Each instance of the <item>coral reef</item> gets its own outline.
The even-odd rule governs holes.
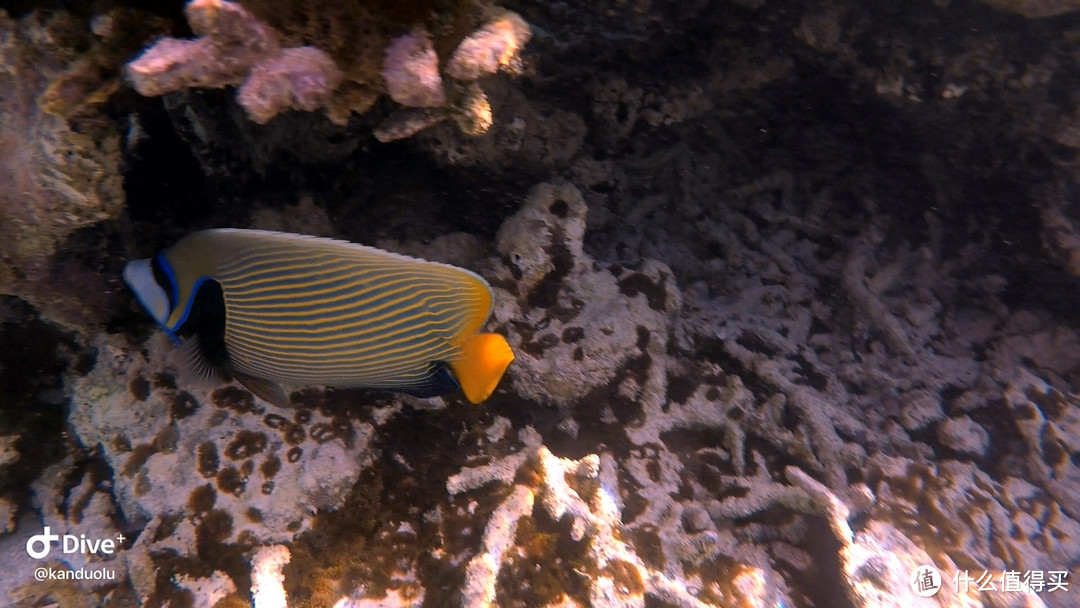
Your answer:
[[[329,104],[330,96],[342,81],[343,75],[329,55],[314,47],[283,48],[279,35],[270,27],[260,22],[239,4],[225,0],[193,0],[185,6],[185,14],[192,30],[200,37],[194,40],[162,39],[127,65],[127,76],[136,90],[145,96],[155,96],[190,87],[219,87],[241,85],[237,94],[238,101],[253,121],[263,124],[285,109],[312,111]]]
[[[495,73],[501,70],[515,71],[521,69],[517,66],[519,52],[531,38],[532,34],[528,24],[518,15],[509,11],[499,11],[485,24],[478,30],[465,38],[453,52],[446,65],[446,72],[450,77],[460,81],[472,81]]]
[[[401,106],[440,109],[424,115],[408,112],[392,113],[374,133],[383,142],[408,137],[450,115],[468,135],[481,135],[492,125],[490,110],[478,112],[477,107],[486,107],[486,97],[473,81],[501,70],[513,72],[521,50],[531,37],[529,25],[513,12],[492,8],[478,13],[490,15],[477,31],[464,38],[448,59],[444,70],[451,77],[467,84],[449,100],[444,89],[436,47],[450,39],[455,28],[439,27],[440,38],[435,41],[422,21],[412,25],[411,31],[391,38],[390,32],[402,26],[394,14],[380,14],[375,7],[336,8],[349,14],[342,21],[370,34],[359,50],[343,48],[355,39],[355,33],[344,33],[330,39],[310,40],[308,45],[289,46],[291,42],[315,38],[300,24],[282,18],[289,8],[258,5],[249,10],[243,4],[227,0],[191,0],[185,7],[186,18],[197,38],[190,40],[163,38],[126,66],[131,86],[145,96],[156,96],[191,88],[213,88],[239,85],[236,99],[251,120],[262,125],[288,109],[312,111],[322,108],[333,122],[344,126],[352,113],[365,114],[383,91]],[[374,67],[373,49],[385,42],[378,71]],[[318,12],[319,6],[297,7],[295,12]]]
[[[436,54],[429,34],[423,28],[417,28],[412,32],[405,34],[393,40],[387,48],[382,74],[386,84],[388,93],[395,102],[408,107],[439,107],[445,104],[445,97]]]
[[[544,184],[534,189],[522,209],[500,227],[495,246],[507,263],[495,276],[512,291],[499,293],[495,320],[509,325],[511,345],[520,353],[513,377],[515,391],[533,401],[566,405],[578,400],[597,387],[613,385],[630,401],[640,403],[662,399],[664,347],[667,341],[669,317],[682,305],[672,272],[660,262],[645,260],[636,268],[602,268],[582,250],[586,209],[581,193],[570,184]],[[626,377],[615,377],[632,360],[636,369]]]
[[[503,562],[514,562],[506,552],[514,547],[521,520],[532,515],[537,499],[548,517],[557,522],[568,516],[570,520],[569,538],[573,542],[587,544],[583,561],[575,567],[587,569],[584,582],[589,604],[596,606],[641,604],[646,594],[677,605],[701,606],[679,583],[646,567],[618,537],[621,514],[616,501],[600,483],[600,458],[594,454],[576,461],[556,457],[544,447],[536,448],[539,438],[532,429],[526,428],[523,440],[532,453],[528,459],[535,468],[535,488],[517,483],[510,495],[496,508],[485,528],[480,552],[467,564],[462,592],[462,606],[495,606],[498,578]],[[451,494],[478,488],[491,481],[488,465],[477,471],[466,471],[450,480],[454,487]]]
[[[0,242],[15,297],[0,304],[0,549],[15,576],[0,576],[0,597],[16,606],[505,606],[878,607],[1077,606],[1075,579],[1080,558],[1080,372],[1077,113],[1078,36],[1071,2],[775,3],[537,3],[513,5],[520,15],[482,3],[196,2],[186,6],[194,40],[163,39],[130,65],[130,79],[162,100],[116,92],[126,11],[83,20],[61,11],[5,18],[3,111],[17,109],[3,131],[39,144],[90,133],[110,154],[37,157],[31,147],[8,153],[23,176],[88,165],[103,182],[69,184],[85,203],[0,208],[24,221]],[[59,275],[26,273],[78,254],[107,274],[187,230],[215,225],[253,226],[335,236],[471,268],[492,282],[496,305],[488,329],[506,335],[518,357],[486,403],[309,387],[293,393],[289,410],[267,406],[234,383],[212,386],[184,374],[178,350],[121,296],[105,332],[57,330],[43,294]],[[114,208],[104,200],[118,165],[164,172],[125,176],[142,187],[183,163],[206,180],[206,197],[169,185],[135,188]],[[46,525],[54,533],[118,540],[113,554],[54,554],[39,563],[24,548]],[[34,568],[45,565],[63,572],[116,573],[112,579],[34,582]],[[932,565],[944,583],[931,598],[913,577]],[[226,61],[198,65],[150,60],[201,54]],[[71,232],[58,224],[65,211],[76,215]],[[73,283],[90,300],[100,286]]]
[[[193,521],[221,518],[220,541],[233,541],[246,536],[260,543],[288,541],[310,526],[310,517],[317,511],[339,505],[373,455],[369,448],[373,427],[359,420],[300,410],[287,417],[255,402],[249,392],[231,385],[200,390],[175,378],[184,368],[175,358],[181,354],[160,334],[148,346],[148,357],[144,359],[139,351],[124,343],[100,342],[98,364],[74,389],[72,423],[83,444],[96,447],[120,474],[115,481],[114,491],[122,511],[131,519],[162,518],[169,514],[184,514]]]
[[[160,334],[142,351],[116,339],[97,342],[98,363],[74,388],[70,420],[83,445],[92,446],[115,472],[111,493],[124,520],[144,522],[147,529],[122,555],[136,593],[144,601],[193,587],[182,583],[176,577],[200,578],[196,560],[212,560],[236,589],[246,588],[227,547],[250,547],[290,541],[305,532],[318,512],[340,507],[364,468],[370,465],[376,452],[370,447],[374,426],[351,414],[328,414],[303,404],[295,412],[278,412],[257,402],[249,392],[232,385],[201,388],[183,380],[180,352]],[[288,549],[279,546],[276,553],[257,554],[251,581],[268,596],[273,595],[274,574],[287,560]],[[175,565],[164,582],[152,572],[191,560],[190,569]],[[57,513],[56,529],[64,529],[68,519]]]

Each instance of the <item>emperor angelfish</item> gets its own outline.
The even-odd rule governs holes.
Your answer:
[[[493,296],[489,284],[474,272],[339,240],[258,230],[216,229],[192,233],[153,258],[128,262],[122,276],[152,317],[188,352],[194,368],[205,377],[231,376],[264,400],[279,406],[291,405],[279,383],[384,389],[427,397],[461,391],[472,404],[490,396],[514,356],[503,336],[480,332],[492,312]]]

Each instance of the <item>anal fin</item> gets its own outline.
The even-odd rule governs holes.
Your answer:
[[[256,396],[268,403],[277,407],[284,408],[290,408],[294,407],[289,397],[278,383],[268,380],[248,375],[240,372],[232,371],[231,375],[246,388]]]
[[[423,382],[409,386],[391,387],[386,390],[405,394],[420,398],[427,398],[455,393],[461,389],[459,385],[444,362],[432,362],[429,367],[428,375]]]

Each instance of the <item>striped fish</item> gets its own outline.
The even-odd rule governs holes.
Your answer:
[[[146,309],[171,337],[188,351],[193,367],[204,377],[233,377],[258,396],[280,407],[290,403],[280,384],[317,384],[334,387],[367,387],[430,397],[460,390],[475,404],[489,397],[514,356],[502,335],[479,333],[493,309],[491,287],[479,276],[467,270],[333,239],[255,230],[217,229],[192,233],[153,258],[128,262],[122,276]]]

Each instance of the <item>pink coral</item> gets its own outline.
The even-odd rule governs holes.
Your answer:
[[[321,5],[297,4],[290,10],[259,9],[258,2],[248,7],[229,0],[190,0],[184,14],[198,38],[191,40],[163,38],[126,66],[126,75],[139,94],[155,96],[189,88],[239,86],[237,98],[251,120],[262,125],[287,109],[312,111],[323,108],[332,122],[345,125],[352,113],[365,113],[384,90],[398,105],[427,111],[393,113],[375,132],[380,142],[406,137],[449,117],[466,133],[479,136],[492,125],[491,107],[483,91],[473,81],[501,70],[515,70],[520,52],[532,35],[528,24],[514,12],[491,8],[476,13],[487,22],[460,43],[441,71],[436,46],[446,45],[421,24],[414,25],[411,31],[390,40],[386,32],[401,26],[377,11],[361,9],[354,20],[372,29],[361,44],[352,39],[327,45],[304,25],[290,22],[290,15],[319,10]],[[364,51],[341,51],[339,43],[360,44]],[[371,50],[371,45],[385,45],[384,51]],[[457,82],[445,81],[443,72]],[[332,29],[341,33],[343,25]]]
[[[263,124],[286,109],[316,110],[329,104],[332,93],[342,82],[343,74],[328,54],[313,47],[282,48],[279,34],[256,18],[239,4],[225,0],[194,0],[185,7],[185,14],[193,30],[202,37],[194,40],[162,39],[127,66],[128,78],[140,94],[152,96],[192,87],[219,87],[239,85],[238,101],[253,121]]]
[[[193,30],[202,36],[196,40],[162,39],[127,65],[127,75],[135,89],[142,95],[154,96],[190,87],[222,87],[241,83],[255,63],[280,52],[280,40],[275,31],[261,23],[237,3],[220,0],[194,0],[185,7],[185,14]]]
[[[497,15],[481,28],[463,40],[453,53],[446,67],[446,73],[454,79],[465,81],[474,80],[513,66],[517,60],[518,53],[531,38],[531,31],[528,24],[517,14],[509,11],[500,11]]]
[[[424,28],[418,26],[413,31],[394,39],[386,50],[382,73],[389,94],[393,100],[402,105],[410,107],[442,107],[446,101],[443,89],[443,83],[438,70],[438,59],[432,44],[431,37]]]
[[[313,47],[296,47],[282,50],[276,57],[257,63],[238,92],[238,101],[255,123],[264,124],[285,109],[294,109],[313,111],[327,104],[332,93],[342,81],[343,75],[327,54]]]

